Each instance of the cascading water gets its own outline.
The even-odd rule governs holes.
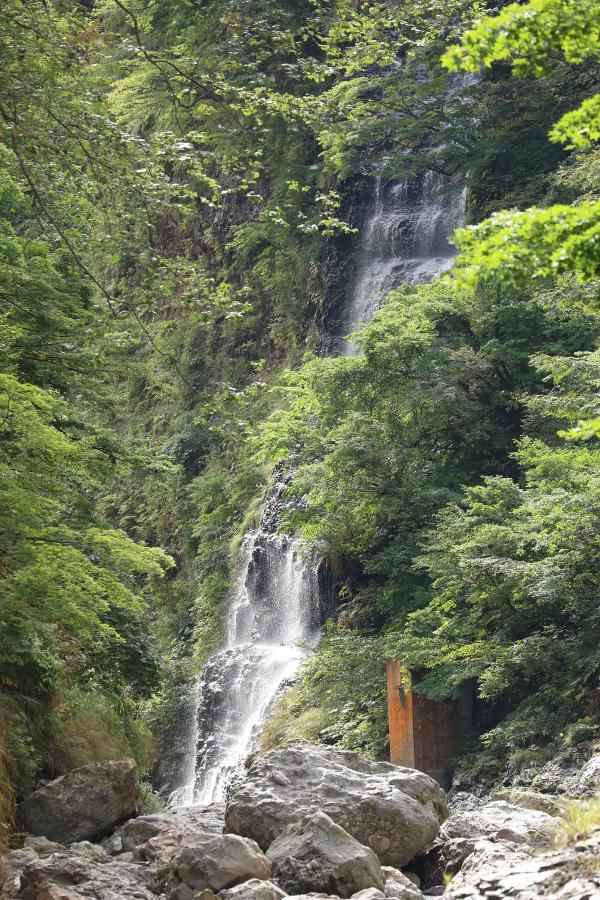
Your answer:
[[[235,780],[264,720],[266,712],[281,689],[296,673],[306,647],[317,639],[321,623],[321,611],[318,560],[302,557],[300,540],[276,531],[282,504],[281,494],[284,484],[280,483],[271,497],[259,528],[246,534],[243,543],[238,582],[229,609],[226,647],[211,658],[205,667],[198,691],[194,768],[186,786],[175,794],[172,801],[205,804],[223,800],[227,789]]]
[[[207,804],[222,800],[240,772],[243,762],[252,748],[268,710],[276,696],[295,676],[307,646],[317,640],[321,623],[321,601],[317,559],[301,556],[299,542],[294,536],[277,534],[284,483],[280,483],[271,496],[260,527],[245,536],[237,585],[230,604],[226,647],[208,661],[198,688],[195,709],[196,721],[187,783],[173,795],[171,802]],[[454,253],[448,239],[464,219],[466,193],[449,178],[432,172],[399,184],[374,179],[374,194],[359,243],[358,275],[339,332],[343,337],[338,351],[345,355],[356,353],[356,347],[345,337],[362,322],[370,319],[386,294],[401,283],[415,284],[428,281],[451,266]]]
[[[383,182],[381,178],[374,179],[373,195],[368,216],[359,241],[358,273],[350,299],[342,319],[340,333],[343,337],[340,349],[343,355],[352,355],[358,349],[346,338],[361,322],[370,320],[382,301],[392,289],[402,284],[413,285],[429,281],[451,267],[455,252],[449,241],[455,229],[463,223],[466,203],[466,188],[458,186],[451,177],[428,171],[421,176],[402,182]]]

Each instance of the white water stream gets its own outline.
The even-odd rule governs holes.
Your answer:
[[[428,172],[417,178],[403,182],[383,182],[381,178],[376,178],[367,220],[359,238],[358,274],[342,320],[340,332],[344,337],[341,346],[342,355],[353,355],[358,349],[346,337],[362,323],[371,319],[383,300],[391,290],[403,283],[413,285],[429,281],[450,268],[456,252],[449,242],[454,230],[464,222],[466,202],[466,188],[459,188],[450,177],[433,172]]]
[[[244,759],[251,751],[266,714],[276,697],[294,677],[308,646],[317,640],[321,623],[321,609],[317,560],[301,557],[299,541],[292,536],[277,534],[283,483],[272,493],[260,527],[245,536],[239,567],[238,581],[229,608],[226,646],[211,658],[205,668],[197,692],[195,731],[185,786],[174,793],[171,802],[207,804],[224,800],[228,789],[240,775]],[[374,178],[372,200],[359,240],[358,273],[340,329],[343,339],[339,351],[345,355],[356,353],[356,347],[345,337],[364,321],[368,321],[389,291],[402,283],[414,284],[428,281],[451,266],[454,253],[447,239],[464,220],[466,191],[458,189],[449,178],[429,172],[421,177],[404,183],[386,183]]]

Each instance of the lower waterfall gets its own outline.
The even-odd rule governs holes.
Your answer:
[[[279,692],[295,675],[308,645],[315,642],[320,632],[321,614],[318,560],[302,557],[301,543],[291,536],[278,534],[276,530],[282,487],[281,483],[272,495],[260,527],[244,536],[237,584],[229,609],[226,646],[208,660],[198,688],[196,709],[195,754],[188,784],[172,797],[172,802],[207,804],[223,800],[227,789],[240,773],[242,764],[257,736],[268,709]]]
[[[171,804],[207,804],[224,800],[227,792],[241,774],[243,763],[255,743],[266,714],[276,697],[294,677],[308,646],[318,639],[321,623],[321,601],[317,559],[302,555],[300,542],[294,537],[277,533],[284,483],[280,483],[271,495],[259,528],[246,534],[243,543],[237,584],[229,606],[226,646],[208,661],[198,686],[195,707],[196,719],[186,784],[172,795]],[[340,337],[338,352],[343,355],[355,354],[357,348],[346,338],[362,321],[368,321],[389,291],[403,283],[416,284],[430,280],[451,266],[454,253],[448,239],[464,220],[466,191],[449,177],[430,172],[409,181],[384,183],[381,178],[373,179],[373,194],[358,243],[358,272],[338,333]]]

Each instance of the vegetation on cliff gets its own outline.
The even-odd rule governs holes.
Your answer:
[[[29,790],[40,773],[58,774],[81,762],[132,753],[146,772],[180,715],[191,679],[218,641],[240,536],[259,516],[277,463],[294,472],[286,492],[304,503],[290,506],[285,524],[315,543],[338,577],[341,612],[268,727],[271,741],[299,734],[376,754],[386,752],[383,660],[399,656],[425,674],[418,688],[436,698],[453,696],[467,678],[496,712],[496,726],[482,737],[483,757],[499,769],[511,754],[595,735],[598,728],[598,352],[599,12],[593,0],[531,0],[488,15],[482,2],[208,0],[98,0],[5,0],[0,11],[0,469],[0,775],[3,821],[10,822],[12,798]],[[374,174],[398,180],[430,169],[458,176],[469,184],[469,225],[457,235],[460,268],[451,280],[393,293],[358,337],[359,354],[336,359],[325,354],[351,283],[356,232],[364,215],[364,183]]]

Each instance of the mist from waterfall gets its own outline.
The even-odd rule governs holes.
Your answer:
[[[317,641],[321,624],[321,601],[317,558],[303,555],[301,542],[294,536],[278,534],[285,483],[279,482],[269,499],[260,526],[244,536],[237,581],[229,606],[226,645],[207,662],[197,690],[193,744],[185,785],[173,795],[170,802],[206,804],[222,801],[241,774],[244,760],[251,751],[273,701],[292,681],[309,646]],[[451,266],[454,253],[448,239],[463,222],[467,192],[449,178],[432,172],[405,182],[386,182],[373,178],[373,194],[358,244],[358,271],[339,331],[338,353],[352,355],[358,350],[346,337],[364,321],[369,320],[389,291],[403,283],[414,284],[428,281]]]

